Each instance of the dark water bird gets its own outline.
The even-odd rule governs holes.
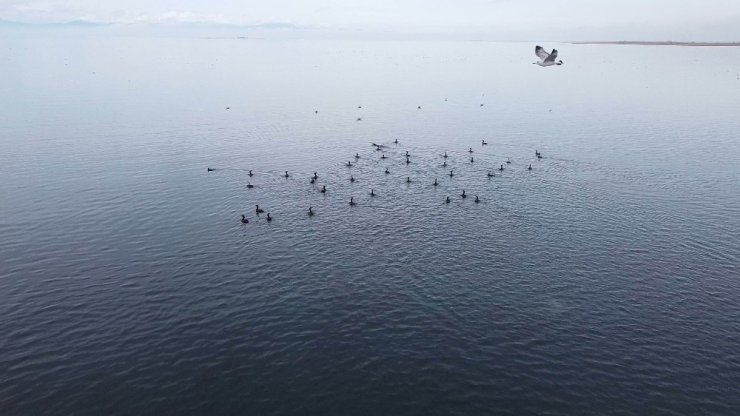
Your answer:
[[[272,218],[269,212],[267,214],[266,220],[269,222],[273,221],[272,220]]]
[[[483,107],[485,105],[482,103],[481,102],[480,107]]]
[[[356,153],[355,158],[355,159],[359,159],[360,157],[359,153]]]
[[[230,110],[230,107],[228,106],[224,109],[229,110]]]
[[[381,159],[386,159],[387,158],[384,154],[384,152],[381,157]]]
[[[250,222],[249,221],[245,216],[243,213],[241,216],[241,222],[242,224],[246,224]]]
[[[445,202],[449,204],[451,201],[450,202],[450,197],[448,196],[447,195],[446,200]]]
[[[474,151],[473,152],[472,148],[473,147],[469,148],[469,153],[473,153]]]
[[[248,176],[252,177],[253,175],[252,170],[250,170],[249,169]]]
[[[433,185],[436,186],[438,186],[438,182],[436,178],[435,179]]]
[[[373,197],[377,194],[374,193],[374,189],[371,189],[371,191],[370,196]]]
[[[317,114],[318,114],[318,110],[315,110],[314,113]]]
[[[316,173],[315,171],[313,178],[314,179],[318,179],[317,171]]]
[[[449,174],[450,177],[453,177],[454,175],[453,171],[451,170]]]
[[[351,161],[348,161],[346,164],[347,167],[351,167],[352,165]]]
[[[472,163],[474,163],[474,159],[472,156],[470,159],[471,164]]]
[[[319,191],[322,193],[326,193],[326,187],[327,186],[323,185],[321,190]]]
[[[360,109],[363,107],[360,105],[356,108]]]
[[[507,158],[507,159],[506,163],[509,164],[511,164],[510,158]]]
[[[466,198],[467,196],[465,190],[463,190],[461,196],[462,198]]]
[[[479,203],[480,201],[478,196],[476,194],[475,203]]]
[[[207,171],[209,172],[214,171],[214,169],[209,167],[208,169],[207,167]]]
[[[310,183],[313,184],[314,184],[316,180],[312,177],[310,180]]]
[[[309,216],[313,216],[315,214],[312,209],[312,207],[309,207],[308,214]]]
[[[245,186],[250,189],[255,188],[253,187],[255,186],[250,183],[249,183]]]
[[[353,201],[353,197],[351,197],[349,203],[350,206],[353,206],[357,204]]]
[[[551,53],[547,53],[541,46],[537,45],[535,48],[535,53],[538,58],[540,58],[540,61],[532,63],[544,67],[556,65],[563,65],[563,61],[561,60],[556,61],[558,55],[558,51],[554,48]]]
[[[538,154],[537,157],[538,159],[542,159],[542,155],[540,154]]]
[[[529,169],[531,172],[532,168],[531,163],[528,167],[528,171]]]
[[[359,117],[355,120],[357,121],[361,121],[362,119],[363,118]]]
[[[398,144],[398,140],[397,137],[394,141],[395,144]]]
[[[350,182],[355,182],[355,179],[352,175],[350,178]]]
[[[446,97],[444,101],[448,101],[448,99]]]
[[[503,165],[504,164],[500,165],[499,171],[503,171],[504,169]]]
[[[448,157],[446,150],[443,157],[446,159],[448,158]]]
[[[484,140],[482,140],[482,145],[487,145],[488,143]]]
[[[410,177],[407,177],[407,181],[405,182],[410,183],[411,182]]]
[[[417,109],[421,109],[422,107],[421,106],[417,106]]]
[[[385,169],[385,174],[390,174],[390,170],[389,172],[388,168]]]
[[[405,153],[405,155],[407,158],[410,157],[410,153],[409,155],[408,149]]]
[[[443,167],[446,167],[447,166],[447,162],[445,160],[443,163]]]
[[[494,174],[490,172],[488,172],[487,175],[488,178],[494,177]]]
[[[259,209],[259,205],[256,205],[256,209],[255,210],[256,214],[259,214],[264,212],[264,210],[260,208]]]
[[[288,171],[285,171],[284,177],[287,178],[291,177],[290,176],[288,173]]]
[[[406,164],[410,164],[411,163],[409,158],[407,156],[406,160]]]
[[[537,149],[535,152],[535,156],[539,156],[540,154],[540,153]]]

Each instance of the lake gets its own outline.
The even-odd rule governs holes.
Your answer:
[[[542,43],[559,50],[564,66],[543,68],[533,64],[535,43],[47,36],[0,37],[0,409],[2,414],[149,415],[432,414],[665,415],[738,414],[740,400],[740,49]],[[273,217],[255,214],[257,204]]]

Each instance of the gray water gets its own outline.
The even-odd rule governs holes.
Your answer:
[[[100,38],[0,37],[0,411],[3,415],[198,414],[620,414],[738,414],[740,406],[740,50],[729,48],[630,47],[554,44],[566,65],[540,69],[529,43]],[[253,213],[256,203],[272,214],[272,223]],[[376,152],[370,141],[389,146]]]

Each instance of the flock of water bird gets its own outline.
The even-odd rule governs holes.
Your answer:
[[[318,172],[315,172],[307,178],[307,182],[321,193],[325,195],[328,191],[325,184],[318,188],[317,183],[319,180]],[[384,161],[390,158],[386,154],[390,145],[384,144],[370,143],[376,152],[382,153],[377,159]],[[273,216],[258,204],[255,204],[255,214],[259,218],[261,214],[266,214],[264,219],[268,222],[273,221]],[[363,157],[357,152],[353,158],[355,162],[350,160],[343,164],[349,168],[356,166],[359,160]],[[442,162],[441,167],[444,168],[448,167],[448,160],[453,157],[445,151],[440,157]],[[473,148],[469,147],[467,151],[468,155],[466,158],[469,164],[474,164],[476,161]],[[510,157],[500,165],[495,169],[502,173],[512,163]],[[407,165],[411,164],[412,155],[407,149],[403,155],[403,164]],[[250,219],[245,214],[241,214],[241,223],[246,224],[250,224]],[[312,206],[308,206],[306,213],[309,216],[315,216],[316,212]],[[348,202],[349,206],[353,207],[358,204],[351,195]],[[436,187],[440,185],[439,180],[435,177],[432,183],[430,180],[430,186]],[[542,154],[539,150],[535,150],[535,157],[538,161],[543,158]],[[348,173],[350,183],[354,183],[356,180],[350,169]],[[375,191],[375,188],[371,188],[369,194],[371,198],[375,197],[379,194]],[[465,199],[469,196],[464,189],[461,189],[460,198]],[[486,172],[486,177],[489,179],[497,176],[490,170]],[[455,172],[452,168],[448,174],[445,170],[445,175],[451,178],[455,176]],[[287,170],[281,176],[287,179],[293,177]],[[390,167],[386,165],[383,172],[387,175],[391,174]],[[416,181],[409,176],[403,181],[409,184]],[[446,196],[443,203],[449,204],[452,200],[450,196]],[[473,201],[477,203],[481,202],[480,196],[475,195]],[[247,183],[246,188],[251,189],[255,187],[251,182]],[[247,174],[251,178],[256,174],[250,169]],[[399,145],[398,138],[391,143],[397,146]],[[487,146],[488,142],[481,140],[481,146]],[[533,169],[531,163],[526,168],[529,172]],[[206,171],[211,172],[217,169],[208,167]]]

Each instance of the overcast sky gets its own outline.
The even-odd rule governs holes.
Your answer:
[[[136,23],[218,23],[248,25],[280,22],[326,29],[416,32],[448,32],[461,31],[487,33],[511,37],[538,37],[546,34],[584,38],[641,38],[681,40],[686,38],[705,39],[740,40],[740,0],[355,0],[63,0],[0,0],[0,20],[33,23],[50,23],[80,20],[96,22],[129,24]]]

